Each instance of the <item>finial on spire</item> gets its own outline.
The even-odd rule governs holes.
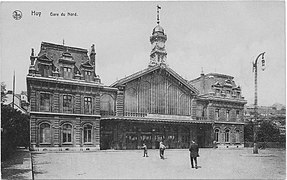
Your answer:
[[[63,47],[65,44],[65,40],[63,38]]]
[[[204,75],[203,68],[202,66],[201,69],[201,75]]]
[[[34,56],[34,49],[32,47],[31,51],[32,49],[31,53],[31,56]]]
[[[92,44],[91,49],[91,53],[95,53],[95,46],[96,45]]]
[[[157,7],[157,24],[161,23],[160,22],[159,15],[159,9],[161,9],[161,8],[158,4]]]

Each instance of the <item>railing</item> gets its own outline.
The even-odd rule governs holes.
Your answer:
[[[209,96],[222,97],[231,99],[235,99],[244,100],[244,97],[236,95],[237,94],[227,94],[223,93],[209,92],[208,94]]]
[[[112,116],[116,115],[116,113],[112,111],[105,111],[101,110],[100,113],[101,116]]]
[[[196,117],[196,120],[207,120],[207,117]]]
[[[144,117],[147,116],[147,113],[137,112],[127,112],[127,111],[123,114],[125,114],[125,116],[140,117]]]

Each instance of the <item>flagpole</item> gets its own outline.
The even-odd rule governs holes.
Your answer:
[[[14,109],[14,103],[15,89],[15,71],[14,69],[13,78],[13,93],[12,106]]]

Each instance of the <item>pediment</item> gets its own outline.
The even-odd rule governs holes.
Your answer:
[[[81,66],[83,68],[89,69],[93,69],[93,66],[91,65],[89,61],[85,61],[87,62],[82,63]]]
[[[43,54],[37,58],[39,59],[37,60],[43,61],[52,62],[52,60],[47,57],[47,54]]]
[[[215,87],[222,87],[222,85],[217,81],[216,83],[211,86]]]
[[[113,87],[124,86],[129,83],[132,83],[132,81],[143,79],[147,76],[151,76],[153,78],[159,75],[166,78],[171,82],[177,86],[185,89],[191,93],[194,94],[198,94],[199,92],[198,90],[188,83],[188,81],[183,78],[178,74],[170,68],[165,65],[155,65],[157,66],[150,67],[143,70],[135,73],[131,75],[119,80],[111,85]]]
[[[225,80],[224,86],[231,87],[232,87],[232,83],[230,79],[226,79],[228,80]]]

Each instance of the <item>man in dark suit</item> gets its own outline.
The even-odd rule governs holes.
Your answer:
[[[194,167],[193,161],[195,162],[195,166],[196,170],[198,168],[197,165],[197,157],[199,157],[199,152],[198,154],[199,150],[197,142],[196,144],[195,141],[191,141],[190,148],[189,146],[190,155],[191,165],[193,169]]]

